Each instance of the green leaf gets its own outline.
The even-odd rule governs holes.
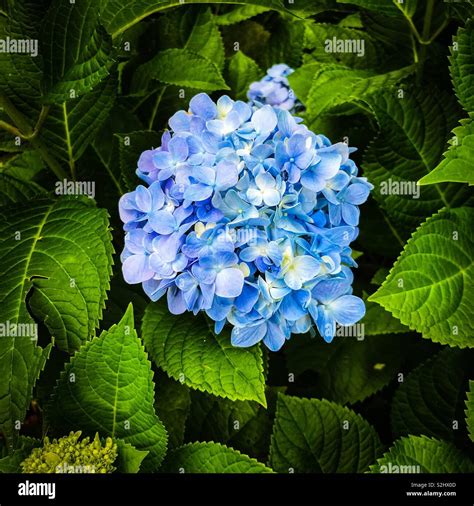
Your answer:
[[[386,311],[379,305],[369,301],[366,301],[366,314],[359,324],[364,324],[364,330],[366,335],[377,335],[390,334],[405,333],[409,331],[407,327],[401,324],[399,320],[393,317],[390,312]]]
[[[55,157],[68,163],[72,171],[74,171],[75,163],[84,152],[87,147],[92,141],[114,105],[116,78],[110,77],[96,87],[94,91],[83,96],[51,107],[47,118],[40,133],[40,137]]]
[[[438,165],[428,174],[421,178],[418,184],[422,185],[449,182],[456,182],[474,184],[474,121],[471,119],[461,120],[461,126],[456,127],[453,131],[454,137],[450,141],[451,146],[444,154],[444,160]]]
[[[420,365],[410,373],[398,389],[393,399],[391,415],[393,431],[396,437],[410,434],[431,436],[452,441],[461,440],[465,434],[465,430],[463,417],[464,401],[463,396],[468,386],[468,377],[474,377],[472,354],[462,350],[446,348],[436,355]],[[453,427],[456,421],[460,428]]]
[[[276,401],[276,391],[268,388],[266,393],[269,409],[265,409],[257,403],[248,401],[232,401],[220,398],[196,391],[192,393],[192,403],[186,430],[186,440],[193,441],[198,439],[223,443],[255,458],[265,460],[268,452],[272,427],[272,418],[274,414]]]
[[[207,58],[197,53],[184,49],[169,49],[160,52],[153,58],[141,67],[140,72],[148,75],[151,79],[156,79],[164,83],[178,86],[182,86],[205,91],[211,91],[229,89],[224,80],[217,66]]]
[[[450,47],[451,55],[449,58],[450,64],[450,71],[455,93],[464,109],[469,113],[474,113],[474,20],[468,20],[465,27],[459,27],[456,36],[453,37],[453,46]]]
[[[468,429],[470,441],[474,442],[474,381],[469,381],[469,389],[467,393],[467,398],[465,402],[467,408],[465,412],[466,416],[466,421]]]
[[[20,464],[29,456],[34,448],[41,446],[41,441],[30,437],[20,436],[15,449],[12,454],[2,458],[0,458],[0,473],[21,473],[21,468]]]
[[[32,181],[28,182],[10,175],[0,173],[0,207],[19,202],[23,202],[36,197],[41,194],[45,195],[46,191],[40,186]]]
[[[167,436],[165,428],[155,413],[153,373],[142,344],[134,328],[133,309],[130,305],[121,321],[82,347],[65,367],[54,393],[46,415],[55,429],[63,433],[73,430],[82,430],[86,433],[91,434],[97,431],[103,436],[122,439],[140,450],[149,452],[143,463],[142,470],[148,472],[157,470],[166,454]]]
[[[120,439],[115,440],[118,452],[117,459],[114,463],[119,473],[130,473],[134,474],[139,472],[142,463],[149,453],[149,451],[145,451],[139,450],[130,444]]]
[[[84,341],[93,336],[101,318],[108,288],[111,271],[113,250],[106,211],[97,209],[89,199],[64,198],[54,201],[44,199],[31,201],[25,204],[0,210],[0,259],[5,273],[0,280],[0,321],[16,323],[33,323],[25,301],[28,297],[28,305],[34,315],[44,322],[59,347],[63,350],[71,352],[78,349]]]
[[[109,0],[105,5],[101,14],[101,19],[109,32],[115,38],[123,32],[146,17],[161,11],[174,7],[183,6],[182,0],[163,0],[159,2],[155,0]],[[224,0],[220,3],[226,4],[249,5],[254,6],[263,7],[299,17],[307,17],[318,13],[336,6],[334,0],[299,0],[293,4],[289,4],[283,0]],[[186,0],[186,5],[197,4],[203,4],[215,3],[211,0]]]
[[[241,50],[229,59],[228,70],[228,81],[236,99],[239,100],[247,100],[247,94],[250,84],[261,79],[264,74],[255,61],[251,57],[246,56]]]
[[[299,398],[279,394],[270,452],[270,465],[278,472],[300,472],[333,473],[364,472],[380,453],[381,445],[377,433],[362,417],[349,409],[325,400]]]
[[[330,63],[341,64],[354,69],[363,69],[374,68],[383,63],[384,54],[379,43],[362,30],[344,27],[327,23],[307,23],[305,34],[305,45],[307,49],[311,50],[311,55],[314,60],[319,63]],[[356,46],[358,41],[363,42],[363,53],[356,50],[362,50],[360,46]],[[349,43],[351,51],[344,50]],[[337,44],[342,44],[342,48],[338,48]],[[339,41],[334,47],[334,40]],[[344,49],[341,52],[337,49]]]
[[[244,21],[264,12],[268,12],[270,9],[269,7],[253,5],[243,5],[237,7],[230,11],[224,14],[219,15],[215,17],[217,24],[225,26],[230,25]]]
[[[38,118],[42,93],[41,86],[41,81],[43,73],[42,54],[38,47],[38,54],[34,57],[21,53],[0,53],[0,91],[4,92],[15,106],[34,121]],[[6,40],[8,36],[11,40],[25,40],[38,41],[40,25],[37,21],[44,16],[44,3],[40,0],[26,0],[22,2],[9,2],[7,12],[8,16],[4,26],[0,25],[0,38]]]
[[[307,115],[311,117],[318,116],[338,106],[360,100],[364,100],[382,88],[399,82],[413,72],[414,65],[382,74],[375,74],[369,71],[351,69],[342,65],[328,64],[321,64],[317,67],[307,99],[305,103],[308,110]]]
[[[155,408],[166,428],[169,436],[169,444],[171,448],[175,448],[183,444],[184,438],[185,427],[191,403],[191,396],[188,388],[179,382],[173,380],[162,374],[158,382],[156,397]]]
[[[185,473],[242,473],[246,474],[263,473],[271,473],[272,470],[256,460],[244,455],[233,449],[217,443],[210,442],[208,443],[190,443],[170,452],[165,462],[163,467],[166,472],[176,473],[183,469]]]
[[[32,182],[36,177],[44,168],[44,162],[39,153],[35,150],[25,150],[9,159],[4,163],[0,162],[0,172],[5,175],[8,175],[26,182],[28,183]]]
[[[408,327],[421,333],[424,337],[443,344],[462,347],[474,347],[473,335],[474,326],[470,317],[471,300],[474,295],[473,282],[473,241],[470,227],[474,219],[474,210],[470,208],[460,208],[442,212],[430,218],[416,231],[408,242],[384,283],[369,299],[381,305]]]
[[[220,32],[217,26],[213,15],[209,8],[199,14],[193,27],[185,46],[188,51],[199,54],[212,62],[222,71],[225,59],[224,46]]]
[[[410,17],[415,13],[417,2],[417,0],[405,0],[402,2],[398,2],[398,0],[337,0],[341,3],[346,3],[353,4],[368,10],[371,10],[391,16],[399,16],[403,13]]]
[[[156,364],[160,367],[173,379],[184,382],[189,387],[234,400],[254,400],[266,407],[264,384],[262,352],[259,346],[248,348],[239,348],[232,346],[229,335],[225,331],[218,335],[211,332],[203,316],[182,315],[174,316],[170,314],[166,304],[151,303],[146,310],[142,326],[143,338],[147,349]]]
[[[365,175],[375,186],[373,195],[396,228],[399,235],[405,239],[420,222],[446,206],[456,207],[463,205],[471,196],[456,184],[435,185],[421,188],[416,185],[416,181],[436,167],[442,155],[449,132],[457,120],[457,109],[452,97],[433,88],[427,89],[382,91],[370,97],[369,105],[376,117],[380,127],[380,133],[371,143],[366,151],[362,165]]]
[[[111,56],[112,44],[110,36],[99,23],[99,8],[96,0],[81,0],[77,2],[65,2],[61,0],[54,0],[51,4],[42,23],[42,52],[44,60],[44,82],[46,90],[45,102],[61,103],[88,93],[109,74],[109,70],[114,61]]]
[[[366,336],[361,340],[355,337],[338,337],[329,345],[320,338],[313,338],[306,336],[297,336],[285,345],[285,351],[289,373],[299,375],[308,370],[319,373],[317,378],[312,384],[312,391],[316,397],[323,397],[341,404],[358,402],[372,395],[388,384],[395,376],[399,369],[401,360],[400,351],[401,339],[394,335]]]
[[[396,441],[393,447],[371,467],[371,472],[376,473],[441,473],[474,472],[474,466],[472,462],[451,443],[429,438],[425,436],[411,436],[407,437],[403,437]]]

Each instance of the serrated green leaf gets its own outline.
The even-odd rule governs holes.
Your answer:
[[[474,347],[473,335],[474,327],[470,313],[470,302],[474,296],[473,279],[473,255],[474,247],[470,228],[474,218],[474,210],[470,208],[460,208],[442,212],[430,218],[416,231],[408,242],[385,282],[369,299],[381,305],[408,327],[421,333],[424,337],[443,344],[462,347]]]
[[[368,397],[387,385],[394,377],[399,369],[401,360],[400,351],[401,339],[395,335],[365,336],[363,340],[359,340],[355,337],[338,337],[329,345],[322,340],[305,336],[295,336],[285,347],[285,351],[289,373],[299,375],[308,370],[318,372],[318,378],[312,383],[312,391],[316,397],[323,397],[342,404],[349,403],[355,403]]]
[[[444,154],[444,160],[429,173],[419,180],[418,184],[422,185],[449,182],[456,182],[474,184],[474,121],[471,119],[461,120],[461,126],[456,127],[453,131],[454,137],[450,141],[451,146]]]
[[[407,327],[401,324],[399,320],[393,317],[390,312],[386,311],[379,305],[369,301],[366,301],[366,313],[364,317],[359,323],[364,325],[364,331],[366,335],[377,335],[390,334],[405,333],[409,331]]]
[[[211,442],[207,443],[191,443],[171,451],[166,460],[163,467],[166,472],[177,473],[182,469],[186,473],[243,473],[247,474],[262,473],[271,473],[272,470],[256,460],[244,455],[233,449],[217,443]]]
[[[23,202],[42,194],[45,195],[46,191],[39,185],[33,182],[28,182],[6,174],[0,173],[0,207],[18,202]]]
[[[130,444],[120,439],[115,440],[118,452],[116,461],[114,463],[119,473],[130,473],[134,474],[139,472],[142,463],[149,453],[149,451],[145,451],[139,450]]]
[[[431,87],[429,91],[425,89],[381,91],[371,96],[368,102],[376,117],[380,127],[380,133],[371,143],[366,151],[362,165],[365,175],[374,185],[373,195],[396,228],[399,235],[404,239],[422,221],[445,206],[456,207],[462,205],[470,199],[470,194],[457,184],[448,184],[422,187],[416,186],[416,181],[429,172],[438,164],[444,149],[445,142],[451,129],[457,123],[457,108],[452,97]]]
[[[400,16],[404,13],[410,17],[416,12],[417,0],[405,0],[401,2],[397,0],[337,0],[341,3],[346,3],[353,4],[368,10],[371,10],[391,16]]]
[[[67,364],[55,390],[47,412],[48,419],[55,430],[63,433],[73,430],[81,430],[85,433],[91,434],[97,431],[103,436],[122,439],[140,450],[150,452],[143,462],[142,470],[150,472],[158,469],[166,453],[167,439],[166,430],[154,411],[154,393],[153,372],[142,344],[134,328],[133,310],[131,304],[121,321],[82,347]]]
[[[474,381],[469,381],[469,389],[467,393],[467,398],[465,404],[467,409],[465,410],[467,427],[468,427],[469,437],[472,442],[474,442]]]
[[[400,385],[392,401],[391,419],[393,431],[396,437],[410,434],[431,436],[455,442],[462,439],[465,434],[463,415],[464,403],[463,395],[468,385],[468,377],[474,377],[473,355],[461,350],[447,348],[420,365],[408,375],[406,379]]]
[[[287,472],[291,469],[297,473],[332,473],[365,472],[381,452],[381,443],[375,430],[359,415],[349,409],[325,400],[299,398],[279,394],[270,452],[270,465],[278,472]]]
[[[474,472],[474,466],[472,462],[451,443],[426,437],[409,436],[400,438],[383,457],[377,460],[377,464],[371,466],[371,473],[441,473]]]
[[[380,267],[382,268],[378,269],[371,280],[371,284],[377,285],[381,285],[388,275],[389,273],[389,269],[384,267]]]
[[[311,55],[314,60],[319,63],[332,63],[341,64],[347,67],[355,69],[364,69],[375,68],[383,62],[384,55],[383,50],[379,43],[371,37],[365,32],[359,29],[355,29],[327,23],[307,23],[305,34],[305,45],[307,49],[311,50]],[[343,51],[338,50],[337,43],[342,45]],[[345,51],[346,46],[353,51]],[[336,39],[336,47],[334,47],[334,39]]]
[[[146,310],[142,326],[143,338],[147,349],[156,364],[174,379],[182,382],[192,388],[234,400],[252,400],[266,406],[264,383],[262,353],[259,346],[248,348],[239,348],[232,346],[229,335],[225,331],[218,335],[211,332],[203,316],[182,315],[172,316],[165,304],[151,303]]]
[[[0,473],[21,473],[21,462],[27,458],[35,447],[41,446],[41,441],[30,437],[20,436],[15,449],[11,454],[0,459]]]
[[[65,102],[60,105],[52,105],[47,118],[40,133],[40,138],[57,159],[67,162],[72,171],[74,171],[75,163],[81,156],[92,141],[108,115],[114,103],[116,79],[112,76],[97,86],[95,90],[79,98]]]
[[[44,65],[44,82],[46,93],[45,101],[49,103],[63,103],[73,98],[80,97],[89,92],[109,74],[109,69],[114,62],[111,56],[112,44],[110,36],[99,23],[99,7],[96,0],[80,0],[76,2],[65,2],[61,0],[54,0],[51,4],[42,23],[42,50]]]
[[[246,56],[241,50],[229,59],[228,68],[228,81],[236,99],[241,100],[247,100],[247,94],[249,87],[252,82],[258,81],[262,78],[264,74],[255,61],[251,57]]]
[[[243,5],[237,7],[230,11],[226,13],[216,16],[216,24],[226,26],[244,21],[264,12],[268,12],[270,9],[269,7],[254,5]]]
[[[191,397],[188,387],[180,383],[169,378],[163,374],[158,383],[155,406],[156,410],[168,431],[170,448],[175,448],[183,444],[184,440],[184,433],[191,402]]]
[[[276,397],[276,389],[267,388],[266,394],[269,408],[265,409],[257,403],[248,401],[232,401],[220,398],[196,391],[192,393],[192,403],[186,430],[186,440],[190,441],[199,440],[212,440],[229,446],[260,460],[266,460],[269,446],[272,427],[272,419],[275,411]]]
[[[146,17],[161,11],[174,7],[183,6],[182,0],[163,0],[159,2],[155,0],[109,0],[105,5],[100,16],[109,33],[115,38],[123,32]],[[263,7],[286,14],[290,14],[299,17],[307,17],[331,8],[336,6],[334,0],[300,0],[291,4],[284,2],[284,0],[224,0],[220,3]],[[214,0],[186,0],[186,5],[197,4],[205,4],[214,3]]]
[[[320,116],[332,109],[341,105],[366,99],[383,88],[394,84],[404,79],[414,71],[414,65],[382,74],[375,74],[370,71],[358,70],[334,64],[321,64],[317,66],[305,104],[308,110],[307,117]]]
[[[142,66],[140,70],[142,74],[147,74],[150,78],[159,80],[164,83],[178,86],[182,86],[205,91],[225,90],[229,89],[224,80],[217,66],[207,58],[197,53],[184,49],[168,49],[159,53],[153,58]]]
[[[71,352],[79,348],[81,344],[95,333],[105,302],[111,271],[113,250],[106,211],[97,209],[89,199],[78,199],[63,198],[55,201],[45,199],[35,200],[10,208],[3,208],[0,213],[1,221],[0,257],[5,273],[0,280],[0,321],[16,323],[28,323],[33,321],[25,303],[27,296],[29,307],[35,316],[45,323],[58,346],[63,350]]]
[[[225,57],[224,46],[220,32],[217,26],[213,15],[209,8],[199,14],[193,27],[185,46],[188,51],[199,54],[214,63],[221,72],[224,65]]]
[[[468,20],[465,27],[459,27],[456,35],[453,39],[453,46],[450,47],[451,55],[449,58],[450,64],[450,71],[454,89],[460,103],[468,113],[474,112],[474,20]]]

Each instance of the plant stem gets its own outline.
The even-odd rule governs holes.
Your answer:
[[[157,94],[157,95],[151,117],[150,118],[148,126],[148,130],[152,130],[157,111],[162,98],[166,88],[166,86],[163,86]]]
[[[28,121],[21,112],[17,110],[13,104],[4,93],[0,93],[0,105],[11,119],[15,123],[16,127],[4,122],[2,126],[11,132],[13,128],[18,133],[20,137],[30,142],[33,147],[37,150],[55,175],[60,179],[64,179],[67,178],[67,174],[57,161],[51,156],[41,140],[37,138],[38,131],[36,128],[40,128],[46,117],[49,111],[49,107],[43,108],[34,131]]]
[[[434,0],[427,0],[426,8],[423,26],[422,39],[423,41],[427,41],[429,36],[434,6]],[[423,67],[426,59],[427,49],[427,44],[422,43],[421,49],[419,66],[417,72],[417,84],[420,84],[422,79]]]

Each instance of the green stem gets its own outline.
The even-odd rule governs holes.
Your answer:
[[[434,0],[427,0],[426,8],[423,25],[422,40],[424,41],[428,40],[429,35],[431,27],[431,24],[434,6]],[[422,43],[421,49],[419,66],[417,70],[417,84],[421,83],[424,64],[426,59],[427,51],[427,44]]]
[[[67,174],[56,160],[51,156],[41,140],[37,138],[37,133],[31,126],[23,114],[19,111],[15,107],[5,94],[0,93],[0,105],[16,126],[17,127],[13,127],[7,123],[5,124],[16,129],[22,138],[28,140],[33,147],[37,150],[55,175],[60,179],[64,179],[67,178]],[[37,125],[41,126],[47,114],[49,108],[44,108],[41,113]]]
[[[158,92],[149,122],[148,126],[148,130],[152,130],[153,128],[154,121],[157,113],[158,108],[166,88],[166,86],[163,86],[159,92]]]

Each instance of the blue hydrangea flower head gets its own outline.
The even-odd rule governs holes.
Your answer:
[[[276,64],[267,70],[267,74],[259,81],[251,84],[247,95],[250,101],[258,102],[287,110],[292,110],[297,102],[295,95],[289,84],[288,76],[295,71],[285,64]]]
[[[287,110],[289,97],[285,97],[286,107],[257,100],[247,103],[224,96],[215,102],[206,94],[200,93],[191,99],[188,110],[175,113],[169,120],[170,130],[163,134],[161,147],[143,152],[138,162],[137,175],[144,183],[120,198],[119,209],[125,232],[125,246],[121,255],[123,274],[127,283],[140,283],[152,302],[166,296],[170,313],[203,312],[214,321],[217,333],[228,323],[232,328],[231,339],[234,346],[247,347],[262,341],[270,350],[278,350],[292,334],[304,333],[315,327],[328,343],[333,339],[337,325],[352,325],[364,317],[365,309],[363,301],[352,294],[352,267],[357,267],[351,255],[350,243],[358,236],[359,207],[368,197],[373,186],[364,178],[358,176],[358,169],[350,157],[353,150],[344,143],[332,144],[324,135],[316,135]],[[271,68],[270,77],[283,86],[290,69],[281,64]],[[257,87],[252,87],[250,95],[255,96]]]

